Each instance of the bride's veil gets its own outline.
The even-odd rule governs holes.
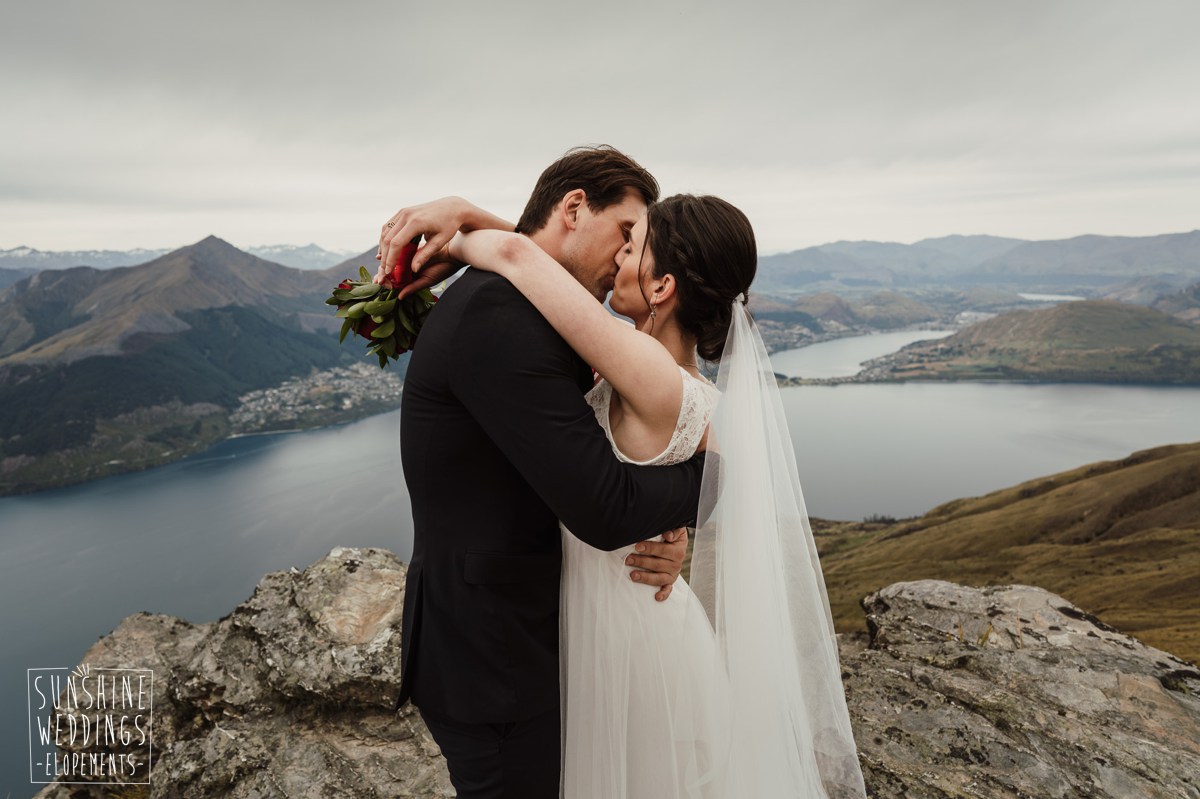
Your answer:
[[[726,795],[741,797],[866,797],[842,685],[838,651],[826,590],[800,487],[793,447],[776,382],[761,336],[742,299],[733,302],[733,316],[716,383],[722,394],[713,416],[691,568],[691,587],[707,610],[729,680],[729,701],[732,717]]]

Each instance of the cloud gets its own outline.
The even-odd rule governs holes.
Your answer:
[[[350,250],[368,246],[380,223],[402,205],[456,192],[514,218],[544,164],[575,143],[610,141],[640,159],[658,175],[665,189],[721,193],[748,211],[766,253],[838,238],[911,240],[954,232],[988,232],[1036,239],[1090,232],[1137,234],[1192,229],[1200,213],[1200,105],[1190,102],[1200,61],[1189,35],[1200,21],[1195,3],[1018,2],[1001,5],[928,0],[821,3],[610,2],[603,5],[444,3],[422,9],[399,3],[47,2],[6,7],[0,20],[0,70],[22,78],[0,83],[0,104],[11,121],[0,133],[0,248],[26,244],[42,248],[176,246],[214,232],[239,244],[311,241]]]

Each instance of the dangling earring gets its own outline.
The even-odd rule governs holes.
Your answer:
[[[652,334],[653,329],[656,316],[656,303],[648,303],[650,307],[650,315],[649,313],[650,325],[647,330],[647,334]]]

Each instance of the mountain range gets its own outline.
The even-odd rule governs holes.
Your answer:
[[[230,433],[229,414],[247,392],[362,359],[355,347],[336,343],[337,320],[323,301],[336,281],[374,267],[374,248],[322,270],[293,268],[256,256],[213,236],[136,265],[38,270],[0,289],[0,493],[149,465],[198,449]],[[1027,249],[1032,243],[986,236],[953,236],[910,245],[844,242],[761,260],[761,288],[752,299],[766,335],[778,333],[778,348],[793,347],[823,337],[957,319],[964,309],[1004,312],[1025,301],[1010,284],[933,283],[895,290],[886,281],[948,280],[947,275],[994,273],[1003,257],[1030,273],[1036,252],[1072,265],[1076,246],[1096,255],[1098,266],[1076,272],[1093,276],[1124,262],[1134,275],[1156,263],[1176,271],[1111,284],[1182,319],[1123,303],[1066,303],[1048,312],[1054,324],[1020,322],[1027,341],[1019,346],[1000,328],[1025,317],[1007,314],[937,343],[939,351],[914,351],[907,364],[965,379],[1080,379],[1098,381],[1196,382],[1200,353],[1192,339],[1200,312],[1200,282],[1180,290],[1179,277],[1193,267],[1190,253],[1200,245],[1197,233],[1132,240],[1091,237]],[[805,273],[787,270],[814,258],[845,281],[858,280],[854,302],[829,292],[797,292]],[[957,372],[944,358],[954,346],[965,359]],[[786,277],[788,288],[773,298],[769,286]],[[394,372],[402,377],[407,361],[401,359]]]
[[[189,312],[229,306],[256,306],[256,297],[262,304],[261,311],[276,315],[294,312],[298,328],[312,330],[321,306],[312,302],[329,288],[329,278],[318,272],[304,272],[258,258],[211,236],[194,245],[177,250],[140,265],[102,270],[90,267],[43,271],[9,288],[3,296],[4,313],[0,318],[0,364],[74,361],[97,355],[117,355],[125,350],[131,337],[164,336],[189,329],[182,317]],[[322,314],[326,329],[332,323]]]
[[[1126,283],[1132,279],[1155,276],[1176,289],[1200,279],[1200,230],[1146,237],[1113,237],[1090,235],[1051,241],[1028,241],[988,236],[953,236],[919,241],[911,245],[874,242],[838,242],[759,258],[759,291],[789,293],[856,288],[906,287],[935,285],[993,285],[1028,291],[1067,288],[1089,290]]]
[[[11,272],[32,272],[50,269],[62,269],[77,266],[90,266],[99,270],[145,263],[168,253],[168,249],[95,250],[73,251],[42,251],[22,246],[0,251],[0,288],[16,280],[5,282],[5,274]],[[268,245],[244,248],[245,252],[276,263],[301,269],[324,270],[353,254],[347,251],[331,251],[310,243],[306,245]]]
[[[1115,292],[1124,284],[1158,282],[1161,295],[1200,281],[1200,229],[1189,232],[1140,237],[1086,235],[1060,240],[1034,241],[985,235],[956,235],[925,239],[909,244],[867,241],[841,241],[760,257],[757,288],[760,292],[790,294],[842,289],[984,284],[1024,290],[1064,287],[1088,290],[1090,297],[1105,288]],[[161,249],[106,250],[43,252],[25,246],[0,251],[0,289],[36,271],[87,265],[101,270],[144,263],[168,253]],[[352,254],[309,245],[254,246],[243,251],[270,261],[300,269],[325,270]]]

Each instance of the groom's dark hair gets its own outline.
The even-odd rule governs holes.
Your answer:
[[[579,188],[585,192],[589,208],[596,212],[621,202],[630,188],[636,190],[647,205],[654,203],[659,197],[659,185],[653,176],[637,162],[609,145],[574,147],[543,171],[516,226],[516,232],[529,235],[543,228],[547,223],[556,204],[569,192]]]

